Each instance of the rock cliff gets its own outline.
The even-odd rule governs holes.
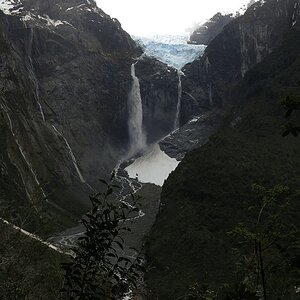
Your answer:
[[[137,62],[136,67],[137,73],[141,86],[141,94],[143,101],[143,122],[145,130],[147,134],[147,142],[150,143],[156,142],[174,129],[174,121],[176,116],[176,112],[178,96],[178,81],[177,70],[168,66],[153,58],[152,58],[146,56]]]
[[[259,1],[254,4],[247,10],[243,16],[239,17],[228,24],[218,36],[208,45],[203,56],[192,63],[185,66],[183,70],[186,76],[183,77],[182,122],[186,122],[189,119],[192,112],[198,112],[208,107],[222,107],[231,96],[231,89],[244,77],[245,73],[263,60],[268,55],[281,44],[283,38],[290,29],[296,24],[296,20],[299,16],[297,5],[298,1],[292,1],[284,0],[282,1]]]
[[[278,100],[284,95],[294,94],[299,95],[300,28],[299,19],[299,1],[269,1],[250,8],[243,17],[238,18],[225,27],[224,31],[209,45],[203,58],[186,67],[185,88],[195,86],[191,91],[196,99],[203,99],[204,104],[209,105],[209,95],[204,93],[205,84],[214,82],[211,107],[219,106],[225,114],[221,120],[219,128],[204,146],[198,148],[188,154],[166,181],[162,189],[160,213],[149,237],[147,250],[149,269],[146,278],[150,293],[149,299],[166,299],[185,298],[195,291],[196,298],[208,288],[217,291],[220,298],[232,299],[232,296],[225,296],[220,288],[224,283],[238,286],[245,277],[237,280],[236,265],[237,260],[234,249],[242,246],[227,233],[240,223],[246,223],[249,219],[249,207],[255,205],[260,198],[251,188],[254,183],[268,188],[281,184],[289,187],[292,194],[297,192],[299,184],[299,139],[293,137],[283,138],[281,128],[285,122],[283,109]],[[291,273],[300,268],[296,261],[289,264],[291,272],[278,268],[273,275],[279,278],[282,274],[291,281],[299,279],[298,273]],[[299,200],[292,203],[292,209],[286,220],[296,228],[299,228],[299,218],[295,212],[299,210]],[[268,290],[271,299],[276,298],[282,286],[280,279],[273,290]],[[283,297],[287,299],[296,299],[296,292],[291,285],[290,290]],[[199,123],[199,128],[211,130],[206,122],[204,126]],[[166,147],[172,153],[170,142]],[[299,113],[293,117],[299,121]],[[211,113],[218,110],[213,108]]]
[[[143,52],[123,29],[117,19],[112,19],[96,6],[95,1],[81,0],[68,1],[64,0],[27,0],[21,1],[15,0],[2,3],[0,14],[1,67],[0,71],[1,99],[0,97],[2,142],[0,147],[2,171],[1,176],[1,201],[19,197],[19,203],[30,203],[35,206],[46,205],[80,214],[88,202],[87,195],[91,190],[91,186],[97,188],[97,178],[110,172],[115,164],[128,151],[128,96],[132,83],[130,72],[131,65]],[[154,111],[160,111],[159,105],[167,112],[166,106],[171,105],[168,109],[172,112],[176,107],[171,98],[173,91],[177,89],[176,74],[171,78],[164,65],[152,59],[148,59],[141,63],[142,72],[150,75],[143,75],[143,95],[145,99],[144,106],[150,108],[145,113],[145,127],[150,128],[151,121],[164,123],[163,130],[156,129],[149,132],[149,141],[167,134],[170,127],[167,123],[172,117],[164,115],[157,115]],[[169,90],[162,96],[162,89],[158,84],[147,93],[151,86],[151,72],[160,78],[161,83],[165,80]]]
[[[227,24],[231,22],[234,18],[232,14],[226,15],[220,14],[222,13],[217,13],[210,19],[199,27],[190,35],[190,39],[187,43],[202,45],[200,44],[208,45],[223,29]]]

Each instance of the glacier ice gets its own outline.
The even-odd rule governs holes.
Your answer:
[[[186,64],[193,61],[203,54],[206,47],[205,45],[199,45],[187,44],[188,36],[186,35],[157,35],[149,37],[133,37],[144,49],[146,55],[154,57],[166,64],[180,70]]]

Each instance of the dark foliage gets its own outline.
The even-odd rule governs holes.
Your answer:
[[[32,239],[8,225],[6,225],[0,221],[0,237],[1,241],[0,248],[0,298],[3,300],[23,300],[27,299],[34,300],[57,300],[59,297],[59,290],[63,277],[63,273],[60,267],[60,263],[66,260],[65,256],[47,248],[39,242]]]
[[[230,238],[226,233],[238,224],[251,218],[251,213],[247,208],[260,199],[250,187],[255,183],[268,188],[281,184],[290,188],[291,193],[296,193],[300,184],[300,140],[288,135],[284,140],[281,135],[282,125],[286,123],[282,106],[278,101],[283,95],[300,95],[300,67],[300,34],[295,30],[288,33],[282,47],[275,51],[247,74],[242,82],[231,93],[232,97],[221,129],[210,140],[206,145],[188,154],[176,170],[168,179],[162,190],[162,208],[149,239],[148,253],[149,270],[146,277],[153,299],[173,300],[184,296],[193,282],[206,283],[214,292],[225,283],[238,287],[242,279],[235,274],[236,255],[230,250],[239,246],[238,242]],[[286,218],[291,226],[299,227],[298,211],[300,203],[298,199],[291,203],[290,213]],[[299,111],[293,111],[292,116],[299,121]],[[287,280],[293,281],[293,274],[289,273]],[[293,263],[296,267],[297,258]]]
[[[281,104],[285,107],[286,111],[285,117],[290,120],[292,116],[292,113],[300,109],[300,96],[298,95],[288,95],[282,99]],[[293,123],[293,121],[289,121],[287,125],[285,126],[285,130],[282,135],[284,137],[290,134],[297,137],[300,132],[300,126]]]
[[[82,220],[86,233],[78,241],[77,246],[73,249],[74,255],[71,262],[63,264],[63,268],[65,271],[65,281],[62,293],[63,299],[118,299],[123,295],[135,287],[139,276],[139,271],[143,270],[141,258],[131,259],[125,256],[124,241],[121,236],[122,231],[131,231],[125,224],[139,212],[134,196],[132,196],[133,204],[116,201],[113,197],[113,188],[118,188],[102,180],[101,181],[106,187],[105,192],[90,196],[92,207],[91,211],[84,216]]]

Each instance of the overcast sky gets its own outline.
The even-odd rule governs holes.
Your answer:
[[[123,28],[130,34],[143,36],[157,34],[177,34],[184,33],[186,29],[196,23],[202,22],[210,18],[214,14],[219,11],[224,12],[235,12],[241,7],[249,2],[249,0],[96,0],[99,7],[112,17],[118,19],[121,23]]]

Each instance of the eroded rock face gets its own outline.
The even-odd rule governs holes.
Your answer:
[[[183,122],[188,120],[192,111],[200,111],[210,107],[222,107],[227,100],[230,100],[230,91],[237,83],[241,79],[245,76],[246,72],[258,63],[280,45],[285,34],[292,26],[296,26],[299,13],[297,8],[299,4],[297,0],[290,1],[286,0],[281,1],[273,0],[267,1],[260,1],[250,7],[244,15],[234,20],[226,26],[223,30],[208,46],[203,56],[192,63],[187,65],[183,69],[186,76],[183,79],[183,97],[182,118]]]
[[[194,118],[185,124],[180,128],[176,130],[167,136],[159,142],[160,147],[167,155],[180,161],[184,159],[185,155],[194,149],[202,146],[208,142],[210,136],[216,131],[220,124],[220,120],[222,119],[222,111],[217,109],[213,109]]]
[[[226,104],[230,103],[233,96],[231,92],[249,70],[259,63],[275,49],[279,47],[287,31],[298,26],[299,12],[299,1],[282,1],[270,0],[258,2],[249,7],[245,14],[229,23],[223,30],[208,46],[203,55],[193,62],[185,66],[182,70],[184,74],[181,78],[182,84],[182,101],[180,115],[180,123],[184,126],[161,142],[162,147],[173,157],[181,158],[188,149],[192,149],[205,143],[211,134],[217,130],[222,115],[225,111]],[[191,126],[189,122],[194,119],[200,117],[199,121]],[[202,119],[206,120],[206,116],[210,117],[204,123]]]
[[[1,62],[0,77],[1,96],[0,100],[1,110],[1,136],[0,157],[3,167],[1,188],[10,181],[12,186],[2,198],[10,198],[13,189],[19,189],[22,197],[32,201],[36,196],[42,201],[47,196],[47,202],[77,213],[81,212],[79,203],[85,206],[88,201],[87,195],[90,191],[90,185],[97,188],[96,179],[111,171],[114,165],[128,151],[128,96],[132,83],[130,72],[131,65],[143,52],[121,27],[117,19],[112,19],[96,6],[95,1],[79,0],[68,1],[64,0],[26,0],[13,2],[12,7],[4,14],[0,11],[0,58]],[[164,107],[174,104],[170,99],[177,86],[171,77],[162,75],[166,81],[170,80],[165,96],[161,96],[162,88],[157,84],[151,92],[151,100],[145,95],[146,103],[152,101]],[[151,72],[146,74],[165,72],[163,65],[156,62],[154,67],[150,59],[144,65],[150,64]],[[161,119],[167,116],[149,115],[146,109],[146,127],[150,128],[151,118]],[[170,127],[166,124],[163,131],[149,134],[151,139],[160,137]],[[149,84],[152,80],[145,75],[143,80]],[[172,111],[177,107],[175,102],[174,107],[168,108]]]
[[[193,282],[205,282],[210,286],[219,286],[224,282],[235,281],[234,270],[229,269],[234,265],[232,238],[229,240],[228,231],[248,218],[249,208],[253,203],[250,187],[254,181],[273,186],[282,181],[287,171],[291,180],[287,185],[297,189],[300,183],[293,183],[294,176],[289,175],[299,170],[298,164],[300,160],[295,154],[299,148],[299,139],[291,139],[291,144],[282,141],[279,128],[285,122],[283,113],[278,101],[282,94],[299,93],[299,50],[300,42],[299,1],[268,1],[263,5],[252,8],[242,17],[232,22],[208,47],[204,57],[186,67],[186,77],[183,81],[184,91],[189,92],[194,99],[194,103],[210,106],[212,113],[219,106],[228,113],[222,121],[222,128],[211,138],[208,144],[195,150],[185,157],[163,186],[161,201],[161,209],[148,240],[147,260],[150,267],[146,279],[150,294],[149,298],[166,299],[184,298],[187,291]],[[169,155],[177,155],[176,142],[173,149],[172,135],[162,145]],[[289,221],[293,224],[299,223],[297,215]],[[188,126],[184,126],[185,135],[189,135]],[[241,195],[248,195],[243,197],[244,205],[240,204]],[[243,66],[247,66],[248,72],[244,74]],[[208,88],[211,83],[211,95]],[[291,158],[295,159],[291,167]],[[280,160],[287,157],[286,161]],[[288,155],[289,151],[294,154]]]
[[[226,25],[234,19],[234,18],[232,14],[226,15],[220,14],[222,13],[218,13],[213,16],[213,17],[198,28],[191,34],[190,39],[188,43],[202,45],[200,44],[208,45],[223,29]]]
[[[141,94],[143,101],[143,122],[145,131],[147,134],[147,140],[148,144],[152,143],[159,140],[174,129],[174,123],[176,115],[177,102],[178,98],[178,79],[177,70],[166,65],[167,64],[162,63],[154,58],[145,56],[136,63],[136,72],[140,82],[141,90]]]

